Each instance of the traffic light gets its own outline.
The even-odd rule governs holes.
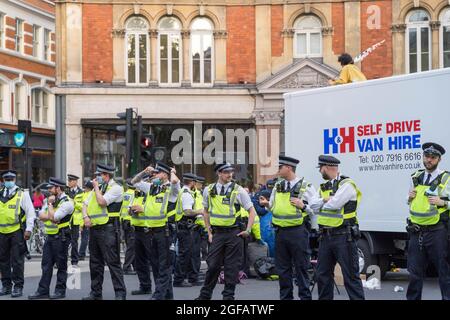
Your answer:
[[[152,162],[153,154],[154,136],[151,134],[143,134],[141,138],[140,146],[141,152],[140,157],[141,155],[141,160],[146,164]]]
[[[119,144],[124,145],[126,149],[126,154],[125,152],[126,160],[127,172],[128,174],[128,169],[130,165],[133,161],[132,152],[133,126],[133,108],[127,108],[125,112],[117,113],[117,117],[121,119],[125,120],[125,125],[116,126],[116,130],[120,132],[125,133],[125,138],[119,138],[115,141]]]

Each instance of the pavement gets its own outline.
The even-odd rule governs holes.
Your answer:
[[[401,270],[398,272],[389,272],[386,277],[381,283],[381,289],[365,290],[366,299],[371,300],[405,300],[406,292],[408,281],[408,274],[406,270]],[[236,300],[279,300],[278,281],[268,281],[256,279],[246,279],[244,284],[238,285],[236,291]],[[79,300],[84,296],[88,295],[90,291],[90,281],[88,257],[86,261],[80,261],[79,266],[73,268],[68,280],[68,289],[66,295],[66,300]],[[35,256],[25,263],[25,277],[24,296],[18,299],[26,300],[28,295],[33,294],[37,288],[41,273],[40,262],[40,256]],[[441,298],[437,278],[431,278],[424,281],[423,296],[423,300],[440,300]],[[174,298],[177,300],[192,300],[198,296],[201,287],[197,286],[188,288],[174,288]],[[125,280],[128,293],[127,299],[132,300],[146,300],[150,298],[150,295],[138,296],[132,296],[130,292],[138,288],[138,280],[136,275],[125,275]],[[114,293],[109,272],[107,267],[105,267],[103,294],[103,299],[114,299]],[[344,286],[338,286],[340,295],[335,288],[335,300],[347,300],[348,298]],[[214,292],[213,299],[218,300],[222,299],[221,292],[223,289],[223,285],[218,284]],[[52,294],[56,281],[56,270],[55,268],[51,286],[51,292]],[[313,299],[317,301],[317,286],[314,287],[313,294]],[[401,287],[405,290],[402,292],[395,292],[394,289],[397,285]],[[206,263],[202,261],[202,272],[206,272]],[[13,299],[9,296],[4,297],[0,297],[0,300],[8,300]]]

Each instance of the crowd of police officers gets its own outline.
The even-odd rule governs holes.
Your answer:
[[[150,166],[125,183],[126,188],[113,179],[116,168],[99,163],[93,179],[80,188],[77,175],[68,175],[68,182],[51,177],[47,184],[49,195],[37,217],[44,225],[46,237],[41,264],[42,274],[37,290],[28,299],[61,299],[66,297],[67,266],[69,257],[73,266],[86,255],[78,251],[78,239],[81,231],[82,245],[88,239],[91,292],[84,300],[101,300],[105,266],[108,266],[117,301],[126,299],[125,274],[137,274],[140,286],[131,295],[151,294],[151,300],[174,300],[173,287],[189,287],[202,284],[197,300],[210,300],[222,271],[224,281],[223,300],[233,300],[240,273],[246,267],[246,246],[259,220],[247,190],[233,180],[233,166],[229,163],[220,163],[214,167],[218,180],[204,187],[205,178],[189,173],[183,174],[180,182],[175,169],[159,161],[154,168]],[[319,171],[324,180],[318,190],[304,178],[295,175],[299,160],[285,156],[279,156],[278,179],[269,198],[259,197],[259,204],[268,208],[273,214],[272,223],[275,229],[275,262],[279,281],[280,299],[294,300],[294,277],[298,288],[298,297],[303,300],[311,300],[310,280],[307,272],[311,265],[309,239],[312,215],[317,215],[320,236],[316,272],[319,300],[333,299],[335,264],[341,265],[345,288],[351,300],[361,300],[365,298],[359,271],[357,241],[360,237],[357,213],[362,194],[355,181],[339,172],[339,159],[328,155],[321,155],[318,159]],[[410,277],[407,299],[421,299],[424,274],[428,264],[432,263],[437,271],[442,298],[450,299],[449,241],[448,232],[450,185],[450,173],[437,168],[446,149],[435,143],[426,143],[422,145],[424,169],[413,173],[407,201],[410,209],[407,227],[409,236],[408,249],[408,269]],[[0,267],[2,286],[0,296],[22,297],[24,281],[24,256],[36,216],[28,191],[16,185],[16,171],[8,170],[2,173],[2,186],[0,190]],[[207,270],[203,285],[199,278],[202,241],[208,242]],[[55,265],[58,271],[54,293],[50,295],[50,284]],[[125,258],[122,266],[120,255],[121,237],[122,233],[126,244]]]

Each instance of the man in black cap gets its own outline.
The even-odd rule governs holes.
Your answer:
[[[120,257],[120,211],[123,199],[123,187],[113,180],[115,168],[107,165],[99,164],[96,169],[100,174],[97,179],[92,181],[94,189],[84,203],[83,208],[83,218],[85,226],[90,228],[90,236],[89,243],[90,259],[89,263],[91,279],[91,291],[89,295],[82,300],[98,300],[102,299],[102,289],[105,263],[108,266],[111,276],[115,293],[116,300],[126,300],[126,291]]]
[[[176,210],[177,233],[178,245],[178,253],[176,263],[173,285],[175,287],[192,287],[194,282],[196,282],[192,275],[193,271],[192,259],[193,251],[193,237],[192,233],[195,224],[196,216],[203,213],[203,209],[195,209],[195,181],[197,178],[195,174],[187,173],[182,175],[183,181],[183,186],[178,196]]]
[[[75,210],[72,216],[71,227],[71,265],[78,265],[79,257],[78,246],[78,242],[80,231],[80,226],[83,221],[82,215],[83,195],[83,191],[78,185],[79,176],[71,174],[67,174],[68,182],[68,189],[67,194],[74,202]]]
[[[65,298],[67,277],[67,267],[68,249],[71,239],[70,223],[74,209],[73,201],[63,192],[66,187],[65,181],[51,177],[48,183],[48,190],[51,195],[48,199],[47,206],[42,209],[39,214],[39,219],[44,222],[45,234],[47,235],[43,250],[42,261],[41,260],[42,276],[37,291],[28,297],[30,300],[39,299],[61,299]],[[57,280],[54,295],[49,295],[49,289],[53,272],[53,268],[56,263],[57,269]]]
[[[28,190],[20,188],[16,184],[16,171],[12,170],[7,170],[2,173],[2,177],[4,181],[4,187],[0,194],[0,269],[2,285],[0,296],[9,295],[14,298],[23,296],[24,274],[24,256],[27,251],[26,242],[30,237],[34,226],[34,222],[36,215],[34,209]],[[23,231],[23,224],[26,220],[26,226]],[[11,287],[14,283],[14,288]]]
[[[88,246],[89,236],[89,228],[88,228],[84,226],[84,222],[83,220],[80,226],[80,230],[81,238],[79,250],[79,261],[84,261],[84,260],[86,256],[86,251]],[[92,181],[89,180],[85,182],[83,191],[82,196],[83,204],[93,189],[93,186]]]
[[[442,157],[445,153],[445,149],[439,144],[430,142],[422,144],[423,154],[423,164],[425,168],[412,174],[408,199],[410,213],[407,229],[409,234],[408,253],[409,284],[406,295],[408,300],[420,300],[422,296],[423,280],[428,263],[433,264],[439,276],[439,283],[443,300],[450,300],[450,273],[448,259],[448,230],[450,186],[450,172],[439,169],[439,164]]]
[[[208,231],[208,238],[210,245],[207,261],[208,266],[208,270],[205,277],[205,281],[197,300],[210,300],[217,282],[222,266],[224,267],[224,274],[225,286],[222,294],[224,300],[234,300],[235,288],[238,281],[238,275],[242,264],[243,252],[243,237],[249,237],[256,213],[249,195],[244,189],[232,180],[234,169],[230,163],[225,162],[215,165],[215,171],[218,176],[218,182],[209,185],[204,191],[203,200],[205,225]],[[249,219],[246,231],[241,231],[238,221],[240,206],[249,212]]]
[[[294,272],[293,267],[295,267],[295,273],[299,290],[298,294],[301,300],[311,300],[311,293],[309,287],[309,280],[307,271],[309,267],[309,235],[306,225],[306,221],[312,212],[309,206],[315,196],[316,192],[315,188],[303,178],[297,177],[295,173],[299,160],[285,156],[279,156],[279,169],[278,174],[281,180],[276,183],[272,191],[269,202],[265,197],[260,197],[260,204],[269,208],[272,213],[272,223],[276,231],[275,240],[275,259],[277,271],[279,276],[280,294],[280,300],[293,300],[293,285],[292,276]]]
[[[338,166],[340,162],[337,158],[327,155],[320,155],[318,161],[318,167],[323,178],[327,182],[320,185],[320,190],[311,206],[318,216],[320,240],[318,256],[317,277],[319,300],[333,300],[334,286],[334,271],[336,263],[340,265],[344,279],[344,284],[350,300],[365,300],[364,293],[359,274],[359,268],[358,251],[356,242],[360,238],[356,211],[361,199],[361,193],[353,180],[348,177],[340,175]]]
[[[173,264],[170,247],[173,245],[173,238],[170,232],[168,222],[168,216],[169,212],[175,209],[177,199],[180,188],[179,180],[174,169],[161,162],[157,162],[156,169],[150,166],[135,176],[132,181],[135,187],[147,194],[144,205],[136,204],[131,207],[132,217],[132,222],[135,227],[135,231],[136,243],[141,242],[150,244],[150,261],[155,282],[155,290],[152,296],[152,300],[169,300],[173,299],[172,274]],[[147,284],[150,280],[149,275],[140,272],[141,268],[136,266],[142,287],[141,275],[145,275]],[[152,175],[152,183],[143,182],[142,179],[145,175]]]

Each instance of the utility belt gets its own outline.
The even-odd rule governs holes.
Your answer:
[[[186,224],[194,224],[195,222],[195,217],[191,217],[183,216],[177,223],[178,225],[183,224],[181,225]]]
[[[235,231],[240,228],[238,225],[233,225],[231,226],[211,226],[213,233],[227,233]]]
[[[324,236],[330,236],[347,235],[347,241],[359,240],[361,237],[361,233],[359,229],[359,225],[356,223],[354,219],[349,219],[349,221],[345,221],[341,226],[337,227],[329,227],[319,226],[319,240],[322,240]]]
[[[422,233],[431,232],[447,228],[449,227],[443,222],[441,221],[433,225],[426,225],[422,226],[417,224],[412,223],[408,218],[408,224],[406,227],[407,232],[413,234],[418,233]]]
[[[277,232],[285,230],[291,230],[300,229],[305,226],[303,224],[294,226],[286,226],[284,227],[273,224],[272,225],[272,226],[276,233]]]
[[[168,227],[166,224],[165,226],[157,227],[147,227],[135,226],[134,228],[135,232],[146,233],[150,233],[155,234],[153,233],[167,232],[168,234]]]
[[[109,218],[106,224],[92,226],[91,228],[95,230],[101,229],[106,226],[109,225],[116,225],[116,223],[120,223],[120,217],[109,217]]]
[[[47,235],[48,238],[53,239],[57,239],[61,238],[61,242],[62,240],[63,242],[67,240],[67,238],[66,234],[71,234],[71,230],[70,226],[65,227],[60,229],[59,230],[57,234]]]

